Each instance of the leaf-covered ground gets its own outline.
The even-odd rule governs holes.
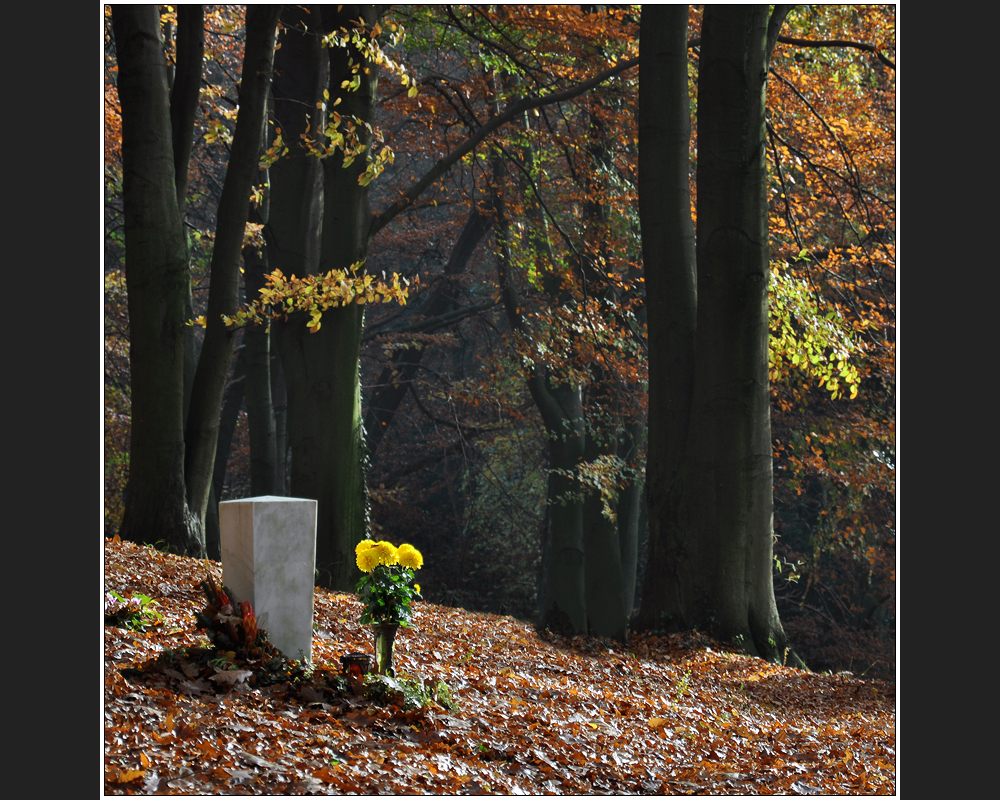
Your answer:
[[[205,604],[198,582],[209,572],[221,581],[221,564],[175,556],[125,542],[105,542],[105,589],[146,594],[156,600],[163,620],[143,633],[109,626],[104,628],[104,789],[107,794],[789,794],[895,794],[895,695],[892,685],[798,671],[726,651],[705,637],[632,635],[627,650],[606,642],[560,639],[516,619],[417,603],[412,630],[401,630],[396,645],[397,672],[448,684],[458,705],[450,711],[434,706],[416,711],[374,706],[360,698],[334,698],[283,683],[253,688],[245,682],[212,682],[180,673],[135,676],[163,651],[209,646],[206,636],[195,625],[195,612]],[[362,607],[354,595],[316,591],[313,656],[316,667],[339,671],[339,657],[349,651],[372,651],[371,636],[357,621]]]

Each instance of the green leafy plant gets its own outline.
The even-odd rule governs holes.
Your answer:
[[[673,703],[675,710],[681,697],[686,693],[690,682],[691,674],[691,670],[686,671],[681,680],[678,684]]]
[[[448,710],[452,710],[455,706],[450,689],[443,681],[438,681],[431,687],[424,680],[408,676],[393,677],[371,673],[366,676],[364,697],[380,705],[395,705],[405,709],[414,709],[436,704]]]
[[[113,590],[107,590],[104,597],[104,608],[105,624],[133,630],[143,630],[148,626],[162,623],[162,615],[154,608],[156,601],[145,595],[137,593],[129,593],[127,597]]]
[[[363,625],[395,624],[408,627],[412,610],[411,605],[414,599],[420,599],[419,585],[412,585],[415,571],[423,566],[423,557],[412,545],[404,544],[398,548],[386,541],[375,542],[367,538],[356,546],[357,566],[364,574],[357,584],[357,592],[365,605],[360,620]]]

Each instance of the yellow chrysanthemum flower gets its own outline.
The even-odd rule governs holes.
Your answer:
[[[378,554],[378,563],[389,566],[398,563],[398,552],[396,547],[389,542],[384,540],[374,544],[374,549]]]
[[[360,570],[367,573],[380,563],[378,544],[370,539],[365,539],[356,546],[357,565]]]
[[[398,550],[398,562],[405,567],[413,569],[420,569],[423,564],[423,558],[421,553],[410,544],[402,544]]]

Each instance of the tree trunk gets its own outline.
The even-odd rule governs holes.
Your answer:
[[[649,512],[649,546],[638,626],[649,628],[665,623],[665,598],[675,585],[668,553],[668,542],[661,528],[687,436],[694,374],[697,297],[694,234],[690,210],[689,170],[690,122],[687,59],[687,5],[645,5],[641,18],[641,57],[639,77],[639,168],[638,185],[646,295],[649,381],[648,447],[646,482]]]
[[[621,642],[628,642],[628,616],[626,612],[623,587],[624,581],[622,554],[619,538],[618,520],[612,521],[605,516],[603,499],[598,492],[591,490],[584,499],[583,520],[585,558],[585,599],[587,615],[587,630],[590,635],[611,638]],[[588,437],[583,460],[591,463],[600,456],[616,450],[614,440],[606,445],[598,445],[592,437]]]
[[[282,494],[278,489],[278,465],[275,412],[271,391],[271,326],[249,326],[244,332],[243,342],[247,366],[245,391],[250,445],[251,497]],[[267,243],[258,251],[252,244],[243,248],[243,254],[246,302],[253,302],[265,286],[268,270]],[[263,172],[263,197],[257,206],[251,204],[248,215],[251,222],[264,225],[268,222],[270,192],[268,172]]]
[[[316,563],[319,583],[330,588],[352,590],[357,573],[353,547],[367,535],[368,522],[364,448],[360,393],[360,343],[364,317],[364,306],[353,305],[325,311],[319,332],[309,333],[301,318],[291,317],[287,323],[278,323],[281,351],[288,392],[292,465],[291,494],[318,500]],[[320,273],[346,269],[366,259],[371,218],[367,189],[357,182],[366,167],[362,157],[345,169],[341,152],[323,160],[323,216]],[[345,117],[353,115],[368,123],[373,122],[377,83],[377,66],[366,61],[357,91],[347,92],[340,84],[352,77],[348,59],[361,60],[361,53],[332,47],[329,54],[329,82],[330,104],[340,97],[339,112]],[[344,27],[350,29],[354,20],[362,19],[370,27],[376,20],[375,6],[323,6],[322,11],[323,29],[327,32]],[[370,135],[362,138],[370,147]]]
[[[703,21],[698,120],[699,148],[697,216],[698,300],[698,335],[691,423],[681,486],[689,520],[677,563],[684,603],[677,609],[688,622],[710,625],[722,639],[743,641],[748,652],[779,661],[786,641],[774,603],[772,571],[772,461],[768,367],[768,288],[769,276],[764,112],[768,63],[768,6],[749,6],[707,7]],[[773,14],[782,19],[788,9],[777,8]]]
[[[277,335],[272,335],[271,361],[270,368],[271,392],[275,425],[275,443],[277,459],[277,466],[276,495],[285,496],[289,494],[288,471],[288,432],[287,395],[284,374],[281,360],[278,354]]]
[[[222,498],[232,443],[238,422],[240,409],[243,407],[246,387],[247,363],[245,346],[238,349],[231,376],[224,393],[224,400],[221,411],[215,463],[208,507],[206,514],[205,531],[207,557],[216,560],[221,560],[221,537],[218,510],[218,504]]]
[[[546,423],[549,440],[548,520],[547,539],[543,546],[546,556],[542,590],[539,594],[539,619],[543,626],[569,636],[588,633],[585,585],[585,548],[583,519],[584,507],[578,482],[557,469],[571,473],[577,469],[584,453],[584,430],[580,387],[563,384],[546,392],[550,406],[557,405],[564,412],[558,417],[565,425],[557,423],[551,416]]]
[[[300,137],[308,131],[313,135],[323,127],[322,111],[318,110],[329,62],[321,50],[319,29],[313,18],[319,14],[317,8],[310,6],[310,15],[302,6],[285,6],[280,19],[284,29],[281,48],[275,55],[275,74],[273,86],[274,117],[291,152],[276,162],[269,169],[270,197],[267,223],[264,228],[269,269],[277,269],[287,276],[315,274],[319,267],[319,239],[323,201],[321,164],[302,146]],[[289,421],[285,360],[292,328],[303,325],[302,320],[272,321],[272,397],[275,408],[275,432],[280,494],[291,493],[288,477]]]
[[[202,5],[178,5],[177,10],[178,24],[176,38],[176,70],[170,93],[170,108],[171,132],[174,161],[176,196],[182,222],[186,213],[186,194],[188,182],[190,158],[193,148],[194,128],[200,94],[204,48],[204,18]]]
[[[249,326],[244,331],[244,344],[247,366],[245,391],[250,443],[251,496],[256,496],[283,494],[278,489],[278,463],[274,406],[271,393],[271,335],[269,329],[262,326]],[[266,246],[258,254],[252,246],[244,248],[245,277],[247,302],[254,300],[265,283],[264,277],[268,270]]]
[[[302,319],[291,318],[288,323],[281,323],[280,343],[289,403],[289,436],[291,447],[291,496],[318,500],[316,556],[319,583],[330,588],[351,590],[356,582],[354,546],[365,537],[367,519],[361,415],[359,361],[363,307],[354,305],[325,312],[319,333],[309,333]]]
[[[200,94],[204,47],[204,15],[202,5],[181,5],[177,7],[176,67],[171,84],[170,99],[170,113],[177,202],[183,229],[186,216],[186,195],[189,176],[189,166],[193,146],[194,128]],[[194,327],[187,327],[185,333],[184,378],[184,419],[186,423],[189,410],[191,393],[198,357]],[[195,318],[192,288],[189,279],[186,294],[186,315],[189,320]],[[187,232],[184,228],[185,240],[188,243]]]
[[[570,636],[587,633],[583,515],[583,502],[578,481],[570,476],[578,467],[584,455],[585,435],[581,386],[568,383],[554,384],[543,365],[535,365],[527,377],[528,389],[539,411],[549,439],[549,473],[547,497],[547,526],[544,532],[542,575],[539,591],[539,623],[557,632]],[[495,217],[494,226],[498,252],[498,276],[502,301],[512,329],[522,334],[526,331],[521,306],[511,275],[510,225],[506,212],[505,187],[506,169],[501,157],[496,155],[493,164],[494,191],[492,201]]]
[[[245,52],[239,94],[239,113],[217,217],[216,234],[211,266],[211,288],[206,316],[206,333],[192,389],[191,402],[185,433],[186,448],[185,473],[189,506],[202,522],[205,516],[216,454],[220,408],[233,352],[235,331],[223,324],[221,316],[235,314],[239,305],[239,269],[250,194],[259,171],[259,150],[265,122],[266,101],[271,80],[276,26],[281,5],[252,5],[247,7]]]
[[[664,401],[655,397],[650,360],[650,462],[656,453],[657,470],[650,488],[651,559],[644,591],[644,620],[654,624],[662,613],[679,627],[697,626],[771,660],[782,660],[786,641],[774,604],[771,559],[772,480],[769,411],[767,290],[769,276],[764,129],[766,79],[769,55],[787,8],[777,6],[769,26],[767,6],[706,6],[703,23],[699,83],[698,138],[697,336],[693,388],[687,434],[678,462],[673,460],[676,450],[659,435],[654,443],[652,423]],[[686,96],[660,97],[660,105],[687,110]],[[657,348],[652,338],[655,312],[650,315],[651,357]],[[663,292],[647,279],[647,289],[659,299]],[[674,24],[671,39],[679,43]]]
[[[201,557],[205,554],[200,520],[189,512],[184,490],[183,377],[186,290],[188,282],[187,252],[177,202],[167,88],[167,65],[163,53],[158,6],[114,6],[112,14],[118,62],[118,89],[122,111],[122,143],[126,281],[128,286],[132,409],[129,477],[120,535],[130,541],[152,544],[163,542],[179,553]]]
[[[621,492],[617,506],[618,543],[622,578],[622,599],[624,615],[627,620],[631,618],[634,609],[639,555],[639,540],[644,482],[636,476]],[[627,424],[618,444],[618,455],[627,465],[636,463],[645,432],[645,426],[641,421]]]
[[[632,594],[626,594],[626,584],[635,592],[637,514],[618,515],[624,493],[609,504],[617,515],[613,521],[606,516],[604,499],[596,489],[591,489],[585,501],[584,520],[586,555],[586,595],[589,633],[627,643]],[[604,99],[592,96],[588,105],[589,127],[589,152],[595,169],[585,172],[584,182],[587,198],[584,213],[586,256],[581,260],[580,271],[586,286],[594,288],[608,306],[618,306],[621,300],[614,284],[607,281],[596,263],[612,261],[609,205],[595,200],[607,191],[605,174],[611,161],[607,146],[607,134],[598,109],[602,107],[620,113],[622,109],[612,98]],[[591,364],[590,402],[611,412],[611,421],[588,425],[585,461],[593,464],[601,457],[618,456],[619,441],[626,441],[625,422],[621,417],[622,401],[615,393],[637,391],[636,387],[623,385],[602,364]]]

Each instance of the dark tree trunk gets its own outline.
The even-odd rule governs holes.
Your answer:
[[[768,64],[768,6],[707,7],[703,21],[698,120],[699,146],[697,218],[698,298],[698,335],[689,447],[685,453],[680,503],[689,505],[688,521],[676,561],[683,601],[675,610],[690,624],[710,624],[722,639],[742,641],[748,652],[779,661],[786,642],[774,603],[772,569],[772,466],[768,366],[768,300],[769,264],[764,113]],[[788,8],[776,7],[774,14],[778,27]]]
[[[542,573],[538,596],[540,624],[565,635],[587,634],[583,513],[583,500],[578,482],[571,475],[579,466],[584,454],[585,434],[581,387],[568,382],[556,383],[550,379],[544,366],[536,365],[527,376],[527,386],[541,417],[548,436],[549,470],[545,536],[542,546],[543,554]],[[522,314],[522,305],[513,282],[511,262],[510,229],[505,200],[506,169],[501,157],[495,157],[493,165],[494,190],[492,201],[495,218],[498,276],[502,302],[512,329],[522,335],[526,330]],[[545,247],[540,240],[535,247]]]
[[[204,28],[203,7],[199,5],[178,5],[177,10],[178,24],[176,38],[176,68],[170,95],[170,112],[172,144],[174,159],[176,195],[182,223],[186,213],[186,195],[194,135],[194,128],[200,94],[204,48]]]
[[[247,366],[245,391],[250,443],[251,496],[256,496],[284,494],[279,489],[278,465],[275,414],[271,390],[271,334],[268,328],[261,326],[249,326],[244,332],[244,344]],[[246,293],[248,302],[257,297],[259,290],[265,286],[264,278],[268,270],[266,246],[259,253],[252,247],[244,248],[244,254]],[[252,210],[251,219],[255,216]]]
[[[590,635],[615,639],[620,642],[628,642],[628,617],[625,606],[623,562],[619,526],[620,518],[613,521],[606,516],[603,499],[598,492],[591,490],[585,498],[583,509],[583,522],[585,557],[585,599],[587,614],[587,630]],[[588,437],[583,460],[589,462],[616,450],[616,441],[598,445],[594,437]]]
[[[288,439],[287,426],[288,422],[287,405],[287,396],[283,369],[281,360],[278,354],[276,335],[272,335],[271,361],[270,366],[271,392],[275,425],[276,469],[277,476],[276,485],[276,494],[283,496],[289,495],[288,474]]]
[[[269,326],[249,326],[244,332],[243,341],[247,367],[245,391],[250,445],[251,497],[284,494],[278,490],[278,464],[275,415],[271,389],[272,385],[271,376],[271,330]],[[247,302],[253,302],[265,286],[268,271],[267,243],[258,249],[252,245],[243,248],[245,292]],[[270,193],[268,171],[262,174],[263,196],[258,205],[251,204],[248,215],[251,222],[264,225],[268,222]]]
[[[321,30],[318,25],[319,7],[285,6],[280,19],[284,28],[281,48],[275,55],[275,75],[273,87],[273,115],[291,152],[273,164],[269,171],[270,197],[267,223],[264,229],[270,270],[278,269],[287,276],[316,274],[319,267],[319,238],[323,205],[321,163],[302,146],[301,136],[308,131],[313,135],[324,126],[323,112],[318,109],[328,69],[328,60],[320,45]],[[288,477],[289,425],[288,400],[284,360],[292,356],[287,353],[293,328],[304,326],[300,319],[272,322],[270,371],[275,418],[275,438],[280,494],[285,495],[291,492]]]
[[[243,406],[246,386],[247,362],[245,355],[245,348],[238,348],[231,377],[226,386],[221,412],[215,463],[205,526],[206,550],[209,558],[221,561],[221,540],[218,513],[218,505],[223,495],[229,456],[239,417],[240,410]]]
[[[352,589],[356,581],[354,546],[367,535],[368,522],[364,448],[360,392],[360,343],[365,310],[360,304],[325,311],[319,332],[309,333],[301,319],[293,318],[277,325],[289,399],[289,432],[292,453],[291,494],[318,500],[316,562],[319,583],[330,588]],[[367,188],[357,181],[366,168],[363,157],[344,169],[342,155],[338,153],[323,160],[323,215],[320,271],[345,270],[366,259],[371,218]],[[340,97],[339,112],[344,116],[354,115],[368,123],[373,122],[377,83],[377,66],[366,61],[357,91],[347,92],[341,83],[352,78],[348,59],[363,60],[362,53],[335,48],[329,51],[329,91],[331,104]],[[370,27],[376,20],[376,6],[322,6],[323,30],[350,29],[359,18]]]
[[[635,565],[634,558],[629,564],[631,575],[627,575],[623,555],[634,549],[634,539],[628,541],[635,529],[620,527],[621,518],[609,519],[606,506],[615,512],[617,500],[607,503],[598,490],[591,488],[585,497],[583,515],[585,554],[585,595],[589,634],[627,642],[631,598],[626,604],[624,587],[627,580],[634,586]],[[621,406],[620,398],[615,395],[615,389],[628,392],[631,387],[611,386],[615,380],[609,371],[596,362],[590,366],[590,385],[587,390],[589,404],[610,411],[610,420],[591,420],[588,424],[584,461],[594,465],[601,457],[617,456],[621,424],[616,412]],[[602,259],[606,264],[613,257],[609,250],[609,205],[590,198],[584,208],[584,235],[586,246],[578,267],[582,282],[589,292],[598,292],[602,300],[612,306],[620,302],[613,285],[608,283],[595,264]],[[593,168],[585,173],[583,188],[588,198],[600,197],[606,187],[600,175],[608,162],[605,130],[595,109],[605,104],[592,96],[589,105],[589,152]]]
[[[578,468],[584,453],[584,435],[581,396],[579,387],[563,384],[548,393],[548,400],[559,407],[561,419],[568,424],[563,428],[550,417],[545,429],[550,432],[547,528],[544,547],[547,562],[539,599],[540,623],[556,631],[569,636],[588,633],[585,582],[584,502],[580,497],[580,487],[576,480],[556,470],[572,472]],[[562,428],[561,433],[552,433],[553,428]]]
[[[186,217],[186,195],[194,136],[194,128],[200,94],[204,46],[204,15],[202,5],[182,5],[177,7],[176,62],[170,93],[170,115],[177,201],[182,227]],[[184,377],[184,419],[186,424],[198,355],[194,327],[187,327],[185,334]],[[194,309],[192,287],[189,279],[185,298],[187,319],[194,319]],[[185,228],[185,241],[189,242]]]
[[[189,511],[184,490],[183,375],[186,289],[188,281],[187,253],[178,209],[168,103],[167,68],[161,38],[158,6],[114,6],[113,22],[119,70],[118,89],[122,111],[122,143],[126,281],[128,286],[132,409],[129,477],[120,536],[138,543],[165,543],[178,552],[199,557],[205,555],[201,521]]]
[[[643,481],[636,477],[621,491],[617,506],[618,543],[619,547],[622,579],[621,583],[623,611],[626,619],[630,619],[634,610],[639,554],[640,523],[643,498]],[[638,452],[642,449],[642,442],[645,432],[645,425],[640,421],[627,424],[618,444],[618,456],[627,464],[636,464]]]
[[[682,627],[698,626],[771,660],[782,660],[786,641],[775,607],[772,578],[772,486],[769,408],[767,290],[769,280],[764,115],[768,58],[787,8],[777,6],[768,24],[768,6],[707,6],[704,14],[700,60],[698,122],[697,341],[687,436],[676,459],[677,443],[653,437],[653,422],[665,400],[655,395],[650,360],[650,461],[658,465],[650,486],[651,558],[644,590],[644,621],[652,625],[665,619]],[[659,37],[653,29],[643,40],[680,42],[679,23],[663,23]],[[659,99],[659,105],[687,110],[686,92]],[[659,299],[664,291],[647,278],[647,290]],[[652,310],[650,317],[651,356],[655,351]],[[657,147],[641,143],[643,158]]]
[[[693,385],[697,303],[694,233],[690,210],[689,172],[690,125],[687,62],[687,5],[648,5],[643,8],[640,33],[642,45],[639,79],[639,173],[638,184],[646,294],[649,380],[648,448],[646,482],[649,510],[649,547],[638,626],[650,628],[664,623],[664,598],[676,584],[660,527],[687,437]]]
[[[260,144],[264,129],[266,102],[271,80],[276,25],[281,5],[252,5],[247,7],[245,52],[239,94],[239,113],[217,217],[216,235],[211,267],[211,288],[206,316],[207,327],[195,377],[185,435],[186,447],[185,474],[189,507],[204,521],[215,460],[221,402],[233,352],[235,331],[222,323],[222,315],[235,315],[239,305],[239,267],[251,188],[258,175]]]

